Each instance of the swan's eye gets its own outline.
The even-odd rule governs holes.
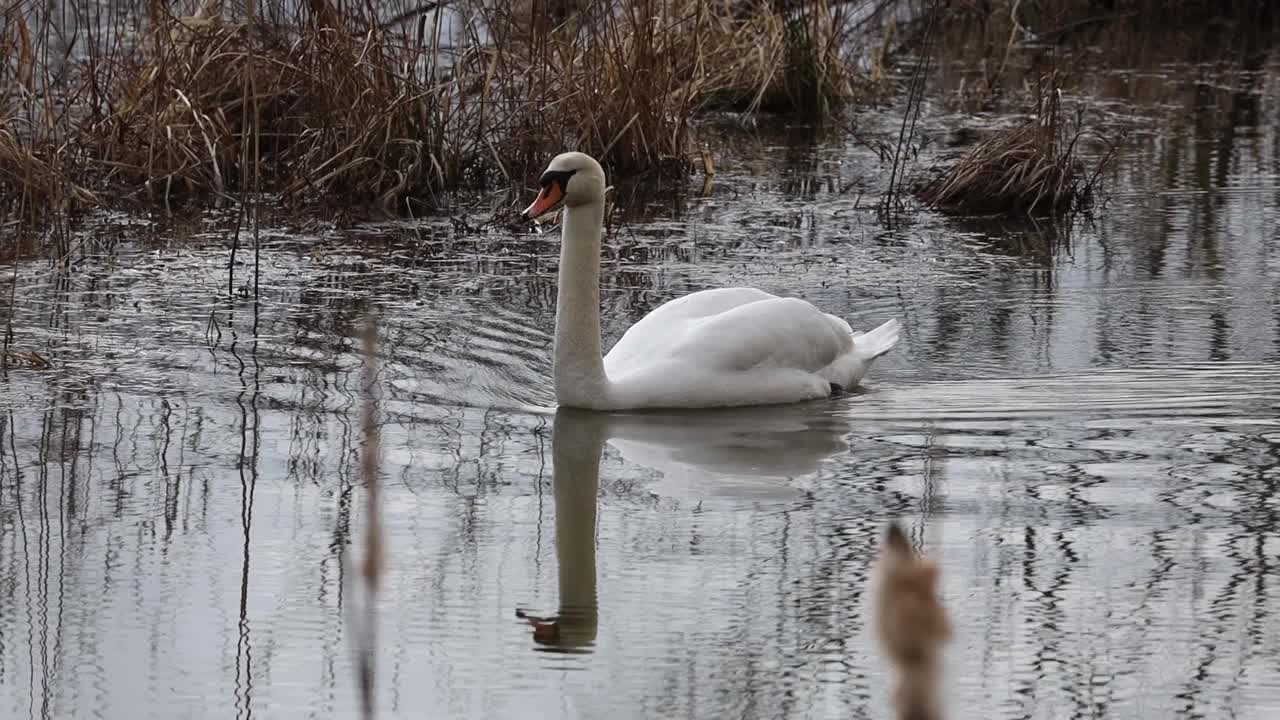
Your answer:
[[[541,177],[539,183],[540,187],[545,188],[549,187],[553,183],[557,183],[562,193],[567,192],[567,187],[571,178],[576,172],[576,170],[558,171],[547,170]]]

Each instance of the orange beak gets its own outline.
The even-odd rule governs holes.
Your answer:
[[[523,211],[522,218],[528,220],[534,219],[546,212],[562,200],[563,194],[559,182],[553,181],[542,188],[533,203]]]

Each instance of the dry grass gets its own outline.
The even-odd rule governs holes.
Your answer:
[[[28,220],[42,207],[65,209],[73,203],[96,203],[99,198],[71,178],[74,174],[67,171],[66,162],[69,146],[44,119],[57,114],[52,95],[39,93],[39,88],[51,84],[50,71],[38,72],[42,56],[40,24],[33,33],[32,20],[19,0],[0,5],[0,209],[9,209],[8,215]]]
[[[798,112],[819,119],[827,118],[845,104],[873,99],[884,92],[886,85],[877,66],[864,75],[853,71],[848,52],[854,44],[849,40],[852,31],[851,4],[820,0],[800,5],[789,16],[772,10],[778,3],[750,2],[736,16],[728,12],[712,13],[705,21],[711,26],[699,51],[706,57],[701,63],[704,83],[702,106],[752,112],[759,110],[787,113]]]
[[[312,0],[292,6],[224,3],[214,0],[178,11],[153,2],[142,16],[112,16],[106,33],[100,20],[79,41],[92,51],[52,67],[41,60],[56,43],[55,10],[29,10],[11,0],[0,29],[0,46],[12,60],[0,65],[0,80],[16,79],[22,91],[0,101],[0,202],[60,210],[105,202],[167,207],[186,200],[214,202],[257,190],[300,201],[328,199],[400,212],[413,200],[429,204],[439,192],[518,182],[542,167],[548,156],[570,147],[590,152],[614,173],[682,175],[697,158],[690,144],[695,113],[711,107],[798,112],[816,121],[858,98],[868,84],[849,68],[850,30],[845,6],[814,0],[785,13],[764,0],[532,0],[518,4],[492,0],[454,0],[447,14],[403,12],[406,20],[388,23],[389,11],[371,5]]]
[[[946,211],[969,214],[1056,214],[1085,207],[1092,201],[1094,187],[1102,169],[1113,157],[1113,150],[1104,154],[1089,172],[1079,156],[1079,143],[1084,132],[1078,123],[1069,131],[1061,109],[1061,92],[1051,75],[1039,93],[1036,117],[1013,129],[997,133],[979,143],[964,155],[942,175],[922,188],[920,195],[924,203]]]
[[[468,122],[476,118],[470,99],[461,92],[471,66],[462,62],[456,69],[416,68],[406,37],[378,30],[378,19],[359,6],[342,15],[322,2],[302,6],[293,23],[274,25],[246,18],[234,21],[157,17],[154,21],[169,42],[126,71],[113,93],[122,102],[94,132],[102,141],[93,149],[106,174],[103,180],[118,191],[147,191],[152,199],[168,200],[174,193],[218,196],[257,187],[291,196],[303,193],[378,204],[392,210],[403,197],[461,185],[480,152]]]
[[[498,161],[508,179],[523,177],[545,164],[547,156],[566,148],[577,148],[596,156],[616,172],[683,174],[689,160],[689,120],[699,85],[697,77],[684,76],[698,32],[697,11],[704,3],[685,8],[681,4],[664,0],[635,0],[619,6],[590,4],[544,35],[530,33],[528,21],[505,3],[488,11],[487,24],[495,29],[494,45],[504,50],[494,56],[491,75],[494,95],[503,98],[509,108],[502,119],[507,129],[502,135],[504,151]]]
[[[99,200],[93,192],[69,180],[59,167],[56,160],[37,153],[21,142],[12,122],[5,118],[0,118],[0,193],[21,208],[34,208],[60,198],[66,198],[81,204],[96,204]]]

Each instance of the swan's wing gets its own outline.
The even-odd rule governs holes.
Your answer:
[[[669,301],[654,309],[628,329],[608,353],[605,359],[606,370],[625,367],[654,355],[656,349],[663,347],[690,322],[722,313],[735,307],[777,297],[766,292],[752,288],[733,287],[699,291]]]
[[[680,318],[671,323],[653,324],[629,340],[637,346],[625,357],[613,358],[614,353],[605,359],[606,370],[612,376],[666,361],[676,361],[703,372],[718,373],[777,368],[817,372],[851,349],[853,341],[846,322],[824,313],[803,299],[770,297],[699,317]]]

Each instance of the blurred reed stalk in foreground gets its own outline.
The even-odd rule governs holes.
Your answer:
[[[943,716],[939,695],[942,646],[952,638],[952,628],[947,613],[938,596],[939,569],[934,561],[916,555],[904,530],[896,522],[889,525],[876,567],[878,587],[875,596],[875,622],[882,648],[895,668],[898,679],[892,695],[896,719],[901,720],[941,720]]]
[[[364,552],[358,571],[358,589],[348,586],[349,610],[348,619],[352,632],[362,717],[373,718],[375,713],[377,634],[377,604],[384,571],[386,547],[382,518],[382,507],[379,472],[380,460],[380,434],[376,416],[379,399],[376,328],[375,320],[370,315],[362,332],[363,360],[361,391],[362,400],[361,427],[363,446],[361,457],[361,477],[366,490],[366,512]]]

